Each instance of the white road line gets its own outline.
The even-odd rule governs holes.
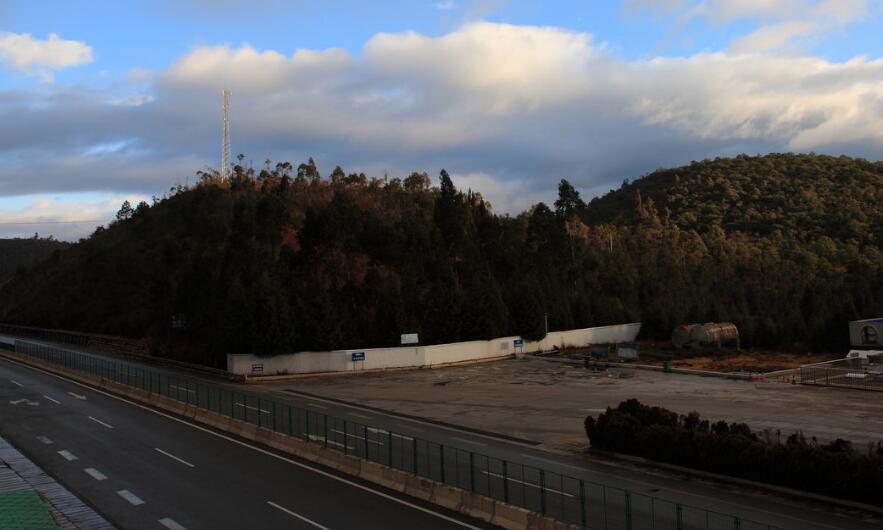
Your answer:
[[[161,449],[157,448],[155,448],[155,450],[162,454],[179,462],[192,468],[196,466],[195,465],[188,462]]]
[[[342,443],[329,439],[326,444],[341,447],[346,447],[347,450],[356,450],[355,446],[345,445]],[[319,443],[324,443],[326,442],[323,436],[310,434],[309,437],[312,440]]]
[[[234,406],[242,407],[253,410],[258,411],[265,414],[269,414],[272,412],[267,410],[256,408],[258,407],[249,406],[242,403],[238,403],[234,402]]]
[[[46,395],[43,395],[44,398],[56,404],[61,404],[61,402],[54,399]]]
[[[329,409],[327,408],[329,407],[310,402],[308,402],[307,405],[315,408],[324,409]]]
[[[345,413],[350,416],[351,416],[364,419],[372,419],[371,417],[363,414],[356,413],[350,412]]]
[[[128,404],[210,435],[249,449],[327,478],[385,499],[472,530],[480,530],[480,528],[446,515],[390,495],[325,471],[307,464],[302,463],[231,437],[211,430],[207,428],[130,400],[90,386],[73,379],[24,363],[5,358],[5,361],[27,368],[90,390],[101,394],[109,398]]]
[[[535,460],[544,462],[549,463],[583,472],[587,471],[587,468],[575,466],[567,464],[557,461],[543,458],[526,454],[519,454],[519,456]]]
[[[80,395],[73,392],[67,392],[67,394],[77,399],[81,400],[85,400],[87,399],[85,395]]]
[[[172,519],[170,518],[163,518],[158,521],[160,524],[169,530],[185,530],[187,529]]]
[[[271,501],[267,501],[267,504],[304,522],[316,528],[323,530],[330,530],[329,528],[322,525],[312,520],[294,512],[283,507]]]
[[[11,380],[9,381],[16,385],[20,387],[24,387],[24,385],[14,380]]]
[[[461,442],[474,445],[483,447],[487,446],[487,444],[470,440],[462,438],[456,437],[452,437],[451,439]]]
[[[69,451],[67,450],[60,450],[62,451],[58,451],[58,454],[62,456],[64,458],[69,461],[73,461],[79,459]]]
[[[506,477],[507,480],[513,482],[537,489],[541,489],[539,485],[527,482],[510,477]],[[544,487],[544,491],[562,495],[566,497],[572,497],[575,495],[548,487]],[[495,473],[482,470],[482,473],[489,476],[497,478],[504,478],[504,476],[500,474]]]
[[[145,501],[144,501],[129,491],[127,490],[120,490],[116,492],[124,499],[133,505],[136,506],[145,504]]]
[[[113,426],[95,418],[91,416],[88,416],[89,419],[109,429],[113,429]]]
[[[405,440],[412,441],[415,439],[409,436],[404,435],[378,428],[369,427],[366,429],[370,432],[384,435],[388,435]]]
[[[47,437],[43,435],[41,435],[36,437],[40,442],[46,445],[49,445],[53,443],[53,441]]]
[[[96,480],[99,481],[107,479],[107,476],[106,476],[99,471],[94,468],[85,468],[84,471],[85,472],[91,476]]]
[[[425,432],[425,429],[424,429],[410,425],[398,424],[396,424],[398,427],[411,430],[418,432]]]
[[[185,391],[189,393],[196,393],[196,391],[192,389],[188,389],[188,388],[170,384],[169,386],[170,390],[172,388]]]

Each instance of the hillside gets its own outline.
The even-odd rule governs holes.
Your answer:
[[[732,320],[740,326],[744,345],[820,350],[845,349],[847,320],[883,313],[883,261],[880,216],[881,165],[857,160],[806,155],[772,155],[765,157],[707,161],[650,175],[586,205],[565,180],[554,207],[539,204],[515,217],[495,215],[479,194],[457,191],[443,170],[435,187],[426,174],[415,173],[404,179],[378,180],[336,169],[325,179],[312,162],[294,168],[286,162],[257,172],[237,167],[228,183],[205,174],[193,189],[178,188],[154,204],[121,209],[118,221],[38,266],[15,275],[0,291],[0,322],[151,338],[157,352],[220,366],[226,352],[273,352],[395,345],[401,333],[417,332],[424,344],[511,335],[543,336],[546,315],[550,330],[642,320],[647,337],[666,338],[674,325],[689,321]]]
[[[793,236],[805,241],[827,236],[837,240],[881,243],[879,238],[883,231],[883,162],[873,163],[859,159],[818,155],[771,154],[757,157],[742,156],[693,163],[689,166],[659,170],[591,201],[585,217],[588,223],[635,223],[638,200],[652,200],[658,210],[683,229],[703,231],[718,226],[728,233],[741,232],[758,236],[770,236],[777,232]]]
[[[11,275],[20,267],[27,267],[46,259],[56,250],[67,248],[69,243],[57,241],[51,238],[40,238],[36,237],[24,239],[21,238],[0,239],[0,282]]]

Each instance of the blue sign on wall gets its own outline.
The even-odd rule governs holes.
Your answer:
[[[364,361],[365,359],[365,352],[352,352],[351,355],[351,359],[353,362],[360,361]]]
[[[524,343],[523,339],[515,339],[514,342],[514,347],[523,347]]]

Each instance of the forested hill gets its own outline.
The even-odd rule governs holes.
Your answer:
[[[51,238],[42,238],[36,237],[26,239],[20,238],[0,239],[0,281],[11,275],[20,267],[26,267],[47,259],[55,250],[67,248],[69,243],[57,241]]]
[[[728,232],[738,231],[767,237],[778,231],[807,241],[826,235],[835,239],[864,241],[883,232],[883,162],[870,162],[860,159],[807,154],[772,154],[758,157],[741,156],[693,163],[689,166],[659,170],[591,201],[585,219],[590,223],[614,222],[635,224],[639,201],[652,200],[658,210],[681,228],[697,230],[719,227]]]
[[[478,193],[457,190],[443,170],[434,185],[427,174],[380,180],[335,169],[325,178],[311,161],[296,168],[285,162],[256,171],[237,166],[228,182],[206,174],[193,189],[177,188],[153,204],[123,205],[114,224],[31,269],[17,274],[0,290],[0,322],[151,338],[155,351],[220,366],[227,352],[273,352],[395,345],[401,333],[419,333],[422,343],[483,339],[513,334],[534,338],[543,336],[546,316],[551,330],[642,320],[646,338],[666,338],[679,323],[695,321],[735,321],[740,328],[743,345],[841,351],[847,347],[847,320],[883,314],[883,254],[881,250],[881,165],[857,160],[806,155],[772,155],[764,157],[709,161],[655,173],[586,205],[570,184],[562,180],[554,205],[539,204],[516,217],[495,215]]]

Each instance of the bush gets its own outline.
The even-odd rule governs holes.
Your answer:
[[[584,426],[591,445],[595,448],[639,456],[659,461],[752,480],[883,506],[883,442],[869,445],[867,455],[857,451],[851,442],[841,439],[821,445],[814,437],[809,440],[801,433],[793,433],[782,443],[770,436],[761,436],[744,423],[711,422],[702,419],[696,411],[682,416],[660,407],[651,407],[631,399],[622,402],[615,408],[609,408],[596,419],[590,416],[585,419]]]

